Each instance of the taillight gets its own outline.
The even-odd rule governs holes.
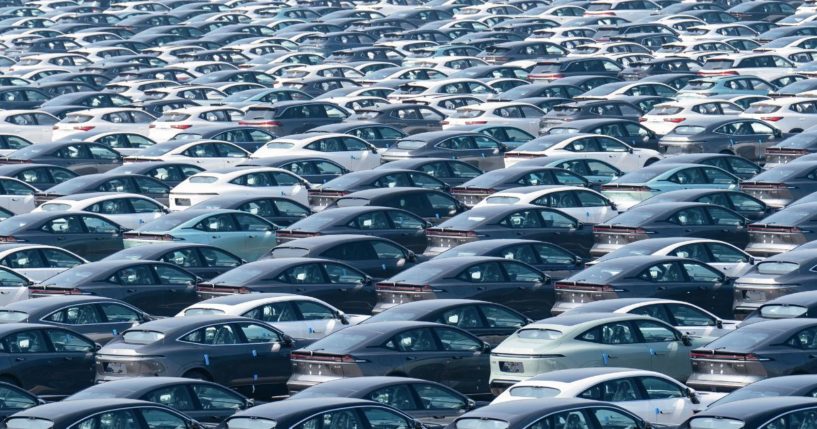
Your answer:
[[[443,121],[441,121],[441,125],[449,125],[450,123],[449,121],[445,120]]]
[[[237,289],[237,293],[242,294],[247,294],[252,293],[252,290],[246,287],[241,287]]]
[[[697,74],[699,76],[735,76],[740,74],[736,71],[732,71],[728,70],[726,71],[698,71]]]
[[[667,122],[676,123],[684,122],[685,118],[664,118],[663,121]]]
[[[95,128],[95,126],[89,126],[85,125],[87,126],[74,126],[73,129],[85,132],[85,131],[89,131]]]
[[[181,129],[183,130],[188,129],[192,127],[192,125],[186,124],[179,124],[175,125],[171,125],[171,128],[176,129]]]
[[[639,120],[639,122],[646,122],[647,120],[646,118],[642,117],[640,117]]]
[[[766,121],[776,122],[784,118],[781,116],[772,116],[770,117],[762,117],[759,119]]]
[[[763,232],[786,233],[798,233],[803,232],[797,227],[779,227],[757,226],[751,226],[746,227],[749,232]]]
[[[701,352],[692,352],[688,355],[693,359],[697,358],[700,359],[730,360],[745,361],[770,361],[770,358],[761,357],[756,354],[752,353],[746,354],[717,354]]]
[[[432,288],[430,284],[416,285],[401,284],[387,283],[379,283],[375,285],[375,290],[397,290],[401,291],[422,292],[432,292]]]
[[[528,78],[533,80],[538,79],[551,79],[553,80],[562,78],[564,75],[560,73],[550,73],[548,74],[530,74],[529,73]]]
[[[256,122],[248,121],[239,121],[238,124],[241,125],[259,126],[274,127],[281,126],[281,123],[278,121],[260,121]]]
[[[554,289],[561,289],[582,290],[586,291],[609,292],[616,292],[612,285],[580,285],[568,283],[560,283],[558,282],[554,285]]]
[[[0,236],[0,242],[16,242],[18,241],[15,237],[11,236]]]
[[[80,289],[76,288],[68,290],[65,293],[69,295],[82,295],[83,293]]]
[[[466,120],[465,125],[483,125],[487,124],[487,121],[467,121]]]

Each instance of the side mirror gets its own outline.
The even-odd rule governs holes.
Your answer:
[[[686,346],[692,346],[692,342],[691,338],[688,334],[684,334],[681,339],[682,343]]]
[[[410,250],[406,256],[406,260],[410,262],[416,262],[417,260],[417,255],[413,252],[411,251]]]
[[[350,323],[347,317],[344,312],[340,311],[337,311],[336,316],[341,322],[344,325],[349,325]]]
[[[284,336],[282,345],[287,348],[292,348],[294,344],[294,342],[293,338],[288,336]]]
[[[101,350],[102,346],[101,344],[97,343],[95,343],[94,346],[94,350],[98,352],[99,351]]]
[[[693,404],[698,405],[700,404],[700,399],[698,398],[695,390],[691,388],[687,388],[685,392],[687,396]]]
[[[490,352],[493,348],[494,347],[490,344],[486,342],[483,342],[482,347],[482,352]]]
[[[425,425],[420,421],[418,420],[413,420],[413,429],[426,429]]]
[[[723,321],[719,319],[717,320],[716,321],[716,327],[719,329],[723,329]]]
[[[466,406],[466,410],[471,410],[475,409],[477,404],[475,403],[477,402],[472,399],[468,399],[467,402]]]
[[[251,398],[246,398],[245,402],[242,409],[247,409],[252,407],[255,406],[255,400]]]

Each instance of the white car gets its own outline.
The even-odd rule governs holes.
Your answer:
[[[67,114],[64,118],[53,126],[52,140],[56,141],[70,137],[71,135],[90,131],[99,132],[123,132],[147,135],[150,124],[156,118],[140,109],[116,107],[118,108],[101,108],[84,110]]]
[[[277,196],[286,197],[308,206],[308,195],[309,183],[302,178],[284,169],[269,167],[240,167],[242,168],[220,169],[199,173],[189,177],[171,190],[169,197],[171,211],[183,210],[215,196],[227,194],[236,195],[259,194],[267,196]]]
[[[350,66],[331,64],[320,64],[318,65],[306,65],[288,69],[284,72],[282,77],[278,79],[274,85],[276,87],[284,87],[291,83],[298,83],[304,80],[312,78],[329,77],[346,77],[352,79],[362,78],[363,74],[356,69]]]
[[[32,186],[18,179],[7,177],[0,177],[0,206],[15,214],[22,214],[27,213],[34,209],[36,205],[34,194],[40,191]]]
[[[88,66],[93,63],[82,55],[78,54],[62,53],[43,53],[41,54],[28,55],[22,58],[15,64],[8,69],[9,72],[20,73],[30,71],[39,70],[46,66],[54,66],[73,71],[78,71],[80,67]]]
[[[556,208],[570,215],[584,223],[595,224],[601,223],[619,214],[614,204],[606,197],[598,192],[583,187],[569,186],[529,186],[513,188],[492,194],[473,207],[478,207],[496,205],[537,205]]]
[[[446,76],[458,71],[466,69],[471,67],[489,65],[484,60],[471,56],[442,56],[438,57],[422,57],[414,59],[407,59],[402,65],[409,67],[415,66],[432,68],[446,75]]]
[[[222,106],[194,106],[165,112],[162,116],[157,119],[150,125],[148,137],[158,142],[168,141],[181,132],[194,132],[196,127],[210,127],[214,125],[238,125],[238,121],[242,118],[244,113],[240,109]]]
[[[75,194],[50,200],[37,207],[33,212],[70,211],[85,211],[99,214],[129,229],[135,229],[144,224],[156,219],[169,212],[168,208],[154,199],[137,194],[113,192],[95,192],[93,193]]]
[[[531,141],[511,151],[505,153],[505,167],[510,167],[522,160],[545,156],[564,156],[568,155],[583,158],[589,158],[602,160],[624,172],[634,171],[661,159],[661,155],[656,150],[632,147],[612,137],[592,134],[550,134]]]
[[[549,398],[578,398],[591,399],[614,403],[632,412],[651,424],[674,426],[679,425],[694,414],[700,401],[693,390],[672,378],[657,372],[626,368],[602,367],[600,368],[570,369],[547,372],[514,384],[494,399],[493,404],[517,400]]]
[[[785,133],[798,133],[817,124],[817,99],[811,96],[816,93],[810,91],[800,94],[804,97],[783,97],[770,100],[760,101],[749,106],[740,116],[747,118],[756,119],[768,122]]]
[[[395,91],[388,95],[388,99],[394,103],[400,103],[420,97],[432,95],[471,95],[485,101],[488,96],[496,94],[498,92],[481,81],[474,79],[455,78],[448,79],[417,81],[410,82],[402,85]]]
[[[223,92],[213,88],[205,86],[191,86],[186,86],[163,88],[145,91],[146,100],[151,101],[156,100],[184,99],[191,100],[203,106],[209,106],[221,103],[226,96]]]
[[[125,163],[145,161],[176,161],[196,165],[206,170],[231,167],[246,161],[250,155],[247,151],[231,143],[214,140],[178,140],[157,144],[124,158]]]
[[[476,105],[484,103],[484,101],[476,97],[469,95],[435,95],[433,96],[417,97],[412,100],[412,103],[433,107],[448,117],[455,113],[458,108]],[[446,126],[446,121],[442,121],[443,126]]]
[[[75,266],[89,262],[81,257],[60,247],[38,244],[20,243],[0,244],[0,264],[9,268],[35,282],[40,282]],[[7,304],[2,299],[8,295],[7,287],[3,287],[0,293],[0,303]],[[27,294],[16,300],[28,298]]]
[[[209,299],[189,306],[176,315],[176,317],[207,315],[228,315],[241,316],[264,321],[278,328],[291,337],[298,339],[318,339],[349,326],[358,324],[369,317],[365,315],[347,315],[336,308],[318,299],[301,295],[274,293],[255,293],[238,296],[228,296]]]
[[[672,97],[677,93],[677,90],[665,84],[656,82],[625,82],[615,82],[601,85],[574,97],[574,100],[592,100],[607,99],[620,96],[651,96],[655,95],[659,96]]]
[[[512,126],[523,130],[534,136],[539,135],[545,113],[539,108],[531,104],[514,102],[489,102],[481,104],[459,108],[443,122],[443,129],[466,125],[481,125]]]
[[[789,60],[781,56],[769,53],[752,53],[748,54],[719,55],[708,58],[702,69],[697,72],[701,76],[747,75],[755,76],[768,81],[783,75],[796,73],[795,64]]]
[[[688,28],[686,34],[681,32],[680,39],[683,41],[720,41],[735,37],[745,37],[754,38],[758,36],[757,32],[749,27],[741,24],[739,21],[734,23],[698,25],[693,27]]]
[[[351,171],[356,171],[372,169],[380,165],[380,155],[375,147],[362,139],[345,134],[327,133],[307,133],[309,134],[292,135],[280,138],[267,143],[252,154],[252,158],[260,158],[285,155],[286,156],[312,156],[324,158],[335,162]]]
[[[438,80],[447,78],[446,74],[440,71],[430,67],[389,67],[367,73],[361,81],[361,83],[369,85],[377,85],[380,81],[395,80],[404,80],[408,81],[427,80]]]
[[[51,143],[53,127],[60,120],[49,113],[35,110],[20,110],[4,110],[0,111],[0,127],[3,133],[15,135],[23,138],[33,143]]]
[[[730,101],[705,98],[683,98],[673,101],[657,104],[640,119],[641,124],[660,135],[665,135],[681,123],[687,120],[701,119],[707,117],[727,115],[737,115],[744,111],[740,106]]]
[[[156,79],[154,80],[120,81],[118,82],[106,84],[104,88],[106,91],[110,91],[129,98],[133,100],[143,100],[145,96],[144,93],[150,90],[180,86],[178,82],[167,80]]]

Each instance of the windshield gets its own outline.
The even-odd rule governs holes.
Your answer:
[[[12,323],[21,322],[25,320],[28,316],[27,312],[8,310],[0,310],[0,323]]]
[[[680,107],[674,106],[668,106],[656,106],[647,114],[652,115],[673,115],[678,113],[684,110]]]
[[[758,273],[763,274],[776,275],[780,275],[790,273],[797,270],[799,268],[799,264],[790,262],[772,261],[765,262],[761,262],[758,264],[756,269]]]
[[[136,330],[132,330],[130,331],[126,331],[122,336],[125,343],[130,344],[150,344],[161,340],[165,337],[164,333],[156,331]]]
[[[809,308],[796,305],[781,305],[769,304],[761,307],[759,311],[762,318],[777,319],[796,318],[807,314]]]
[[[165,154],[179,147],[175,144],[168,145],[158,144],[138,152],[138,156],[160,156]]]
[[[271,252],[270,256],[273,258],[282,258],[301,257],[305,257],[309,255],[309,249],[292,247],[281,247],[279,248],[274,248]]]
[[[456,421],[455,426],[456,429],[506,429],[510,426],[508,422],[500,420],[476,418],[462,418]]]
[[[462,213],[440,224],[437,228],[444,230],[449,229],[464,231],[472,230],[474,228],[485,222],[487,219],[483,216],[473,215],[469,212]]]

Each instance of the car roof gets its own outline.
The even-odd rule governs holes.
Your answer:
[[[47,419],[56,422],[68,422],[109,409],[133,406],[151,406],[159,408],[165,408],[164,406],[151,402],[132,399],[105,398],[103,399],[92,399],[58,402],[53,402],[26,409],[14,414],[14,417],[27,418],[38,418]]]
[[[707,417],[714,417],[727,418],[745,421],[753,419],[758,419],[757,424],[762,423],[784,412],[810,406],[817,407],[817,399],[809,397],[764,397],[741,400],[722,404],[694,415],[692,419]]]
[[[639,371],[639,370],[631,368],[615,367],[591,367],[587,368],[578,368],[559,370],[543,373],[527,379],[526,381],[551,381],[556,382],[569,383],[581,380],[587,378],[601,375]]]

